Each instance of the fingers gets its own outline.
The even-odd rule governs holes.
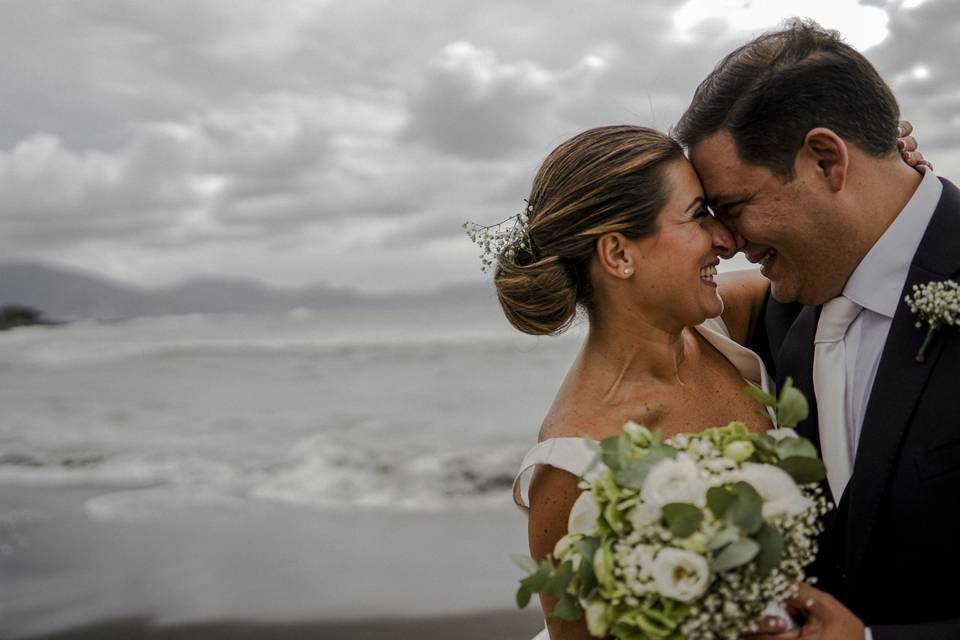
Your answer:
[[[831,597],[824,592],[820,591],[805,583],[798,583],[799,591],[794,597],[787,600],[786,605],[789,607],[798,609],[802,612],[808,612],[815,606],[819,599],[821,601],[825,598]]]
[[[771,634],[747,634],[742,637],[751,640],[796,640],[801,637],[799,629],[779,633]]]
[[[918,143],[916,139],[912,136],[905,136],[898,138],[897,143],[901,151],[905,151],[910,152],[915,151],[918,147]]]
[[[898,122],[897,133],[897,137],[902,138],[908,136],[912,133],[913,129],[912,124],[908,121],[902,120]]]
[[[928,165],[932,170],[932,165],[925,160],[921,152],[917,151],[918,152],[904,152],[903,155],[904,160],[909,166],[914,167],[921,165]]]

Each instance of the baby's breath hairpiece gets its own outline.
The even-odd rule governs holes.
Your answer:
[[[485,226],[472,222],[466,222],[462,225],[470,239],[481,248],[481,271],[486,272],[495,265],[498,256],[502,255],[508,261],[515,262],[518,251],[525,250],[533,255],[533,246],[529,231],[529,224],[532,208],[528,203],[525,210],[496,224]]]
[[[954,281],[948,280],[937,282],[931,282],[921,285],[914,285],[912,289],[913,293],[905,297],[905,301],[911,311],[920,318],[916,323],[916,328],[922,328],[922,321],[926,321],[929,327],[922,345],[915,358],[917,363],[923,363],[925,359],[925,353],[936,333],[942,325],[956,326],[960,325],[960,284]]]

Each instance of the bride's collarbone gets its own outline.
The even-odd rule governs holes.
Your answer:
[[[763,406],[742,392],[748,384],[738,375],[730,377],[727,372],[702,371],[703,375],[671,384],[646,385],[643,389],[612,402],[607,398],[589,398],[571,399],[553,407],[541,426],[541,439],[587,435],[595,439],[601,439],[621,433],[622,426],[628,419],[652,429],[662,429],[667,436],[682,432],[697,432],[712,427],[723,426],[732,421],[743,421],[751,431],[760,432],[770,428],[770,421],[755,412]]]

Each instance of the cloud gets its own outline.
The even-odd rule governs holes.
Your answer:
[[[486,159],[508,156],[539,141],[543,132],[556,117],[555,112],[559,103],[572,100],[590,90],[592,79],[604,72],[608,64],[602,56],[592,54],[584,56],[568,69],[557,71],[549,70],[533,61],[501,62],[493,50],[478,47],[464,40],[448,44],[432,62],[424,87],[414,95],[410,109],[410,119],[405,133],[408,139],[423,141],[440,151],[469,158]]]
[[[485,3],[363,0],[341,3],[322,1],[173,0],[161,3],[123,0],[58,3],[11,0],[0,4],[0,221],[0,253],[7,258],[57,261],[144,283],[159,283],[201,272],[246,275],[283,284],[319,280],[373,288],[424,287],[477,274],[476,252],[459,229],[463,220],[496,221],[518,212],[539,163],[555,145],[586,128],[611,123],[635,123],[667,130],[681,114],[697,84],[728,50],[795,13],[811,15],[860,43],[898,94],[905,115],[915,123],[921,144],[943,175],[960,173],[960,72],[951,60],[960,33],[947,0],[794,2],[677,3],[668,7],[653,0],[557,1],[546,6],[493,0]]]

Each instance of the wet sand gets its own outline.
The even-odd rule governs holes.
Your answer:
[[[153,626],[146,620],[119,620],[56,633],[37,636],[22,636],[23,640],[158,640],[309,640],[326,639],[365,640],[491,640],[495,639],[528,640],[542,628],[542,620],[538,609],[531,605],[528,611],[497,611],[456,616],[410,619],[406,618],[292,623],[222,622],[164,627]]]

